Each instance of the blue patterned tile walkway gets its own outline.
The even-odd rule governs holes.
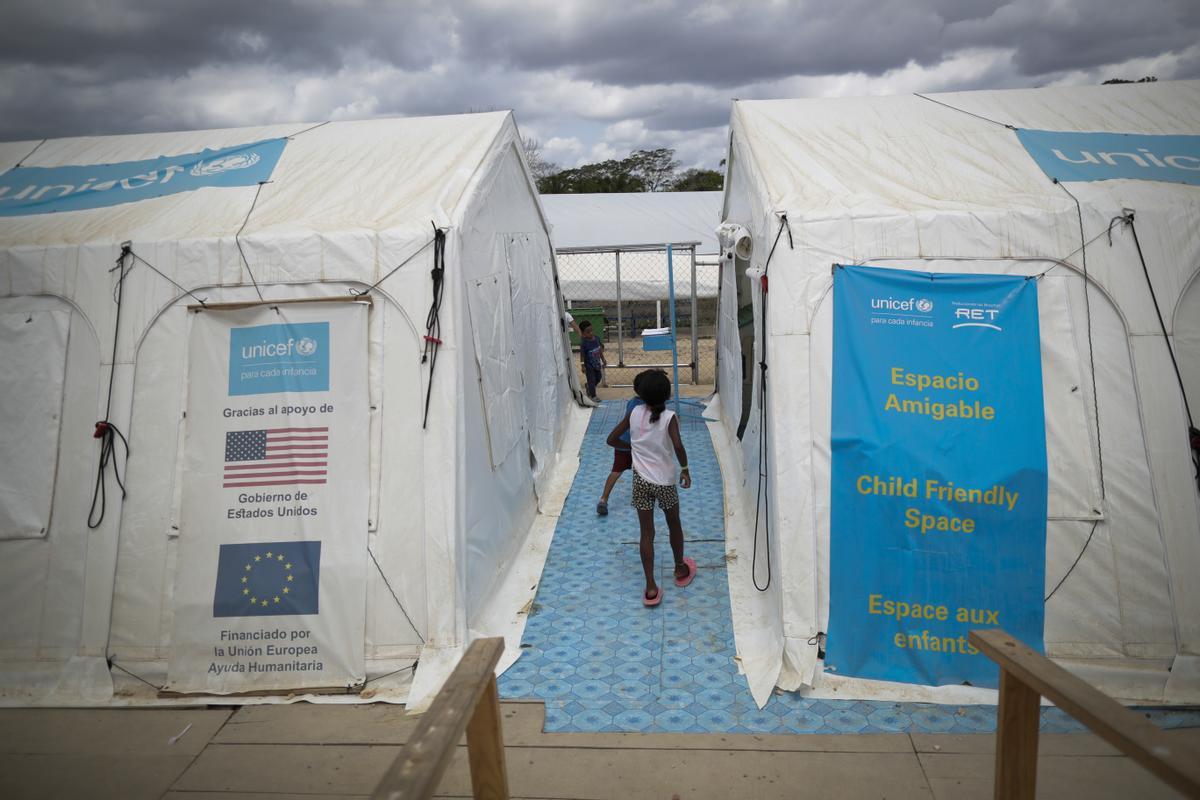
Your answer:
[[[630,506],[630,476],[623,476],[610,498],[610,515],[604,519],[595,515],[595,504],[611,465],[612,452],[604,440],[623,412],[624,402],[608,401],[594,411],[580,453],[581,465],[559,522],[524,636],[522,657],[498,680],[502,698],[545,700],[547,732],[848,733],[975,733],[995,730],[995,707],[805,699],[794,693],[775,694],[764,709],[756,708],[744,679],[737,672],[724,557],[724,509],[720,470],[705,425],[694,415],[681,425],[695,486],[680,493],[687,553],[696,559],[701,571],[691,586],[679,590],[671,579],[672,563],[664,519],[658,513],[657,562],[664,599],[658,608],[644,609],[636,514]],[[1163,727],[1200,726],[1200,711],[1147,711]],[[1082,727],[1058,709],[1043,709],[1042,729],[1049,732],[1078,732]]]

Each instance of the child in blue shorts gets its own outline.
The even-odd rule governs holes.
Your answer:
[[[684,556],[684,541],[676,482],[685,489],[691,485],[686,453],[681,439],[678,417],[665,406],[671,395],[671,380],[661,371],[648,370],[640,374],[634,386],[644,405],[633,407],[609,435],[607,444],[617,448],[624,433],[629,432],[633,472],[633,503],[638,515],[640,530],[640,553],[645,579],[644,606],[657,606],[663,595],[654,577],[654,506],[656,501],[663,512],[669,529],[669,539],[675,562],[674,578],[677,586],[687,586],[696,576],[695,560]]]
[[[605,483],[602,495],[596,506],[596,513],[601,516],[606,516],[608,512],[608,500],[612,490],[623,472],[629,470],[632,466],[632,457],[629,433],[627,431],[619,438],[620,444],[615,446],[612,467],[609,475]],[[636,406],[644,404],[642,400],[636,396],[627,402],[624,414],[626,417]],[[636,393],[641,375],[646,373],[641,373],[634,379],[634,388]]]

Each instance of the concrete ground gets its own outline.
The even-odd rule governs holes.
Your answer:
[[[62,797],[275,800],[368,796],[417,723],[401,707],[380,705],[339,706],[299,704],[218,709],[0,709],[0,798],[58,798]],[[515,798],[755,798],[831,797],[844,798],[988,798],[992,792],[993,742],[992,735],[819,735],[543,733],[544,713],[541,703],[504,703],[504,733],[511,791]],[[1148,773],[1089,734],[1043,734],[1039,767],[1039,797],[1154,798],[1177,796]],[[460,746],[438,796],[470,797],[465,747]],[[1170,737],[1200,747],[1200,729],[1170,731]]]

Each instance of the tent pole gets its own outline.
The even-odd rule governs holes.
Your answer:
[[[699,385],[699,364],[697,322],[698,307],[697,300],[697,271],[696,248],[693,244],[690,249],[691,293],[691,357],[692,385]]]
[[[623,357],[623,322],[622,305],[621,282],[621,267],[620,262],[621,252],[618,248],[615,252],[616,299],[617,301],[617,319],[618,325],[617,329],[618,347],[618,367],[624,367],[625,363]]]
[[[680,414],[678,349],[677,338],[674,277],[673,272],[673,256],[672,245],[668,244],[667,249],[668,282],[669,294],[669,313],[671,333],[673,378],[674,388],[674,404],[676,416]]]

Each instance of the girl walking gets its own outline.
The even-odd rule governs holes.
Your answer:
[[[671,395],[671,382],[665,373],[657,370],[640,372],[635,381],[636,392],[645,404],[631,409],[608,436],[608,445],[618,447],[625,432],[629,431],[633,466],[633,505],[637,511],[640,528],[640,555],[645,576],[644,605],[655,606],[661,602],[662,593],[654,577],[654,507],[656,500],[668,523],[670,545],[674,558],[676,586],[687,586],[696,576],[695,560],[684,555],[684,541],[676,483],[687,489],[691,484],[686,452],[681,440],[678,417],[665,406]]]

